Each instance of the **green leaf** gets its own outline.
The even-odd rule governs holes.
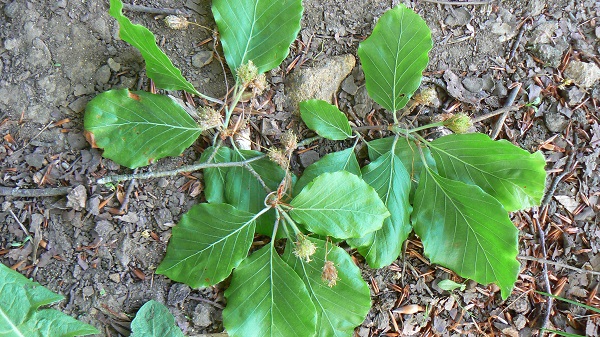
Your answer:
[[[458,289],[462,290],[463,292],[466,288],[466,284],[457,283],[451,280],[447,279],[440,281],[437,285],[440,289],[448,291],[452,291]]]
[[[103,156],[130,168],[135,168],[148,165],[154,161],[169,156],[178,156],[197,139],[202,131],[195,122],[180,105],[167,96],[157,95],[141,91],[131,92],[127,89],[108,91],[98,95],[87,104],[84,120],[84,127],[86,131],[86,137],[97,147],[104,149]]]
[[[206,200],[210,203],[225,203],[225,181],[228,168],[208,168],[203,171],[204,183],[205,184],[204,191]],[[227,147],[220,147],[213,159],[213,163],[220,163],[231,162],[231,150]],[[201,155],[200,162],[205,163],[214,152],[214,147],[208,147]]]
[[[347,118],[337,107],[325,101],[313,99],[301,102],[300,105],[301,118],[310,129],[314,131],[319,135],[330,140],[344,140],[352,136],[352,130]]]
[[[303,189],[301,193],[290,202],[290,214],[293,219],[307,227],[310,231],[320,235],[326,235],[341,239],[361,237],[382,227],[383,222],[390,214],[374,189],[357,176],[345,171],[321,174]]]
[[[164,305],[154,300],[152,300],[145,303],[139,310],[131,323],[131,327],[132,333],[129,337],[184,337],[184,335],[176,324],[174,317]]]
[[[87,324],[78,321],[71,317],[53,309],[38,309],[42,306],[60,301],[65,298],[43,287],[39,283],[31,281],[20,274],[0,263],[0,335],[10,337],[67,337],[89,335],[101,333],[95,328]]]
[[[294,186],[295,195],[297,195],[301,190],[318,176],[327,172],[347,171],[360,177],[361,175],[360,167],[354,151],[354,147],[341,151],[330,153],[326,155],[316,162],[308,166],[304,171],[302,175]]]
[[[332,337],[353,336],[354,328],[362,323],[369,311],[371,302],[369,287],[362,277],[360,269],[356,266],[346,251],[339,247],[318,239],[307,238],[317,245],[317,250],[311,257],[312,261],[308,262],[295,256],[292,252],[293,248],[292,243],[289,239],[283,258],[295,271],[301,278],[308,289],[317,311],[318,320],[317,325],[317,337]],[[335,285],[331,287],[322,278],[323,267],[326,260],[334,263],[338,273],[338,279]]]
[[[235,73],[240,65],[253,61],[260,74],[279,66],[288,54],[290,45],[295,39],[300,29],[300,25],[303,9],[301,0],[281,0],[277,1],[263,0],[214,0],[212,4],[213,14],[218,27],[225,56],[230,69]]]
[[[228,169],[225,187],[225,195],[226,201],[237,209],[256,214],[265,207],[264,203],[267,193],[256,177],[246,169],[242,167],[232,167]],[[268,188],[272,191],[276,191],[280,183],[285,178],[285,171],[275,163],[265,157],[265,158],[252,162],[250,165],[263,180]],[[275,210],[272,209],[256,220],[256,232],[265,235],[272,235],[273,227],[275,220]],[[232,153],[232,161],[237,162],[263,155],[262,152],[242,150],[241,151]]]
[[[546,176],[544,156],[539,151],[532,154],[520,148],[505,140],[494,141],[484,134],[478,133],[454,134],[439,138],[430,143],[432,153],[436,161],[439,174],[447,178],[480,186],[483,190],[500,201],[506,210],[514,211],[539,205],[544,194]]]
[[[520,265],[516,258],[518,251],[518,230],[510,220],[508,214],[497,200],[485,192],[480,187],[445,178],[425,168],[415,195],[414,208],[412,215],[412,221],[415,232],[422,240],[425,254],[432,262],[448,267],[461,276],[483,284],[496,283],[500,288],[504,300],[509,296],[519,273]]]
[[[252,243],[257,215],[236,209],[232,206],[227,204],[212,204],[202,203],[195,206],[183,215],[178,225],[174,227],[165,258],[158,267],[156,273],[164,275],[175,281],[186,283],[193,288],[210,286],[220,282],[230,275],[232,269],[238,266],[242,260],[246,257]]]
[[[255,337],[276,336],[287,337],[314,336],[316,331],[317,313],[306,287],[294,270],[284,262],[271,245],[267,245],[251,255],[234,271],[231,283],[225,294],[228,304],[223,313],[223,322],[229,336],[234,337]]]
[[[110,7],[109,14],[117,20],[120,26],[119,35],[121,39],[127,42],[139,50],[146,62],[146,73],[148,77],[152,79],[157,87],[168,90],[184,90],[192,94],[201,95],[194,87],[194,86],[183,77],[180,70],[174,66],[166,54],[157,46],[154,34],[142,25],[132,24],[130,20],[122,14],[123,5],[121,0],[110,0]]]
[[[363,255],[371,268],[381,268],[389,265],[397,259],[401,252],[403,244],[412,230],[410,222],[410,215],[412,211],[412,207],[409,202],[411,183],[410,177],[399,158],[393,152],[388,152],[363,168],[363,180],[373,187],[390,212],[391,216],[385,219],[382,228],[360,238],[347,240],[349,244],[354,247]]]
[[[411,180],[418,182],[419,176],[424,166],[421,156],[421,151],[423,154],[429,167],[435,168],[436,164],[428,147],[422,146],[414,141],[410,141],[403,137],[398,137],[393,151],[402,162],[405,168],[410,174]],[[367,144],[370,161],[374,161],[387,152],[392,151],[392,146],[394,146],[394,142],[395,136],[370,141]],[[413,189],[416,188],[416,184],[414,184]]]
[[[429,62],[428,53],[432,47],[431,33],[424,20],[417,14],[403,5],[398,6],[386,12],[379,20],[375,27],[371,36],[359,45],[358,53],[364,70],[366,81],[366,87],[369,94],[375,101],[386,109],[393,112],[404,107],[419,86],[422,78],[422,73]]]
[[[560,301],[561,301],[592,311],[598,314],[600,314],[600,308],[595,307],[591,306],[575,301],[571,300],[555,295],[544,292],[538,291],[536,291],[536,292],[545,296],[551,297]]]

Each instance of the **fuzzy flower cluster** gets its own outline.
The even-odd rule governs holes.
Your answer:
[[[315,253],[317,248],[315,244],[302,234],[298,234],[297,239],[299,241],[294,242],[295,246],[293,253],[295,256],[306,261],[307,263],[311,261],[310,257]]]
[[[471,118],[467,115],[463,113],[459,113],[449,117],[444,120],[444,125],[455,133],[459,134],[466,133],[473,125]]]

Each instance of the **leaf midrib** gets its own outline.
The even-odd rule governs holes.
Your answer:
[[[12,331],[17,333],[19,337],[26,337],[19,331],[17,326],[15,326],[3,309],[3,308],[0,307],[0,314],[5,321],[8,322],[9,326],[11,327]]]
[[[447,200],[449,200],[456,210],[458,214],[462,217],[465,223],[471,232],[474,233],[474,237],[477,242],[478,246],[481,247],[488,265],[489,265],[492,272],[494,276],[495,280],[501,280],[497,276],[493,265],[489,259],[485,250],[480,242],[479,237],[475,233],[477,232],[472,227],[466,217],[463,213],[457,206],[453,199],[446,192],[443,186],[437,180],[430,170],[431,169],[427,169],[427,173],[435,183],[439,190],[441,190]],[[477,266],[475,264],[475,273],[477,273],[476,270]],[[467,250],[465,247],[465,255]]]

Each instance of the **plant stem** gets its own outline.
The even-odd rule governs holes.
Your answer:
[[[241,99],[244,92],[245,88],[246,87],[241,84],[237,83],[235,88],[234,91],[234,98],[231,103],[226,109],[226,113],[224,125],[225,128],[228,128],[229,122],[232,114],[235,108]]]
[[[368,131],[372,130],[381,131],[387,130],[387,131],[391,130],[392,126],[393,125],[375,125],[373,126],[369,126],[353,127],[352,130],[357,132]]]
[[[323,137],[319,136],[313,136],[315,137],[308,138],[303,140],[299,142],[298,141],[297,147],[304,147],[317,140],[323,139]]]
[[[278,205],[277,208],[283,216],[287,223],[291,226],[294,231],[295,234],[297,235],[301,233],[301,232],[293,220],[281,207],[281,205]]]
[[[408,133],[413,133],[427,129],[431,128],[436,127],[444,126],[444,122],[438,122],[429,124],[423,126],[408,130]]]
[[[148,179],[161,177],[174,176],[181,173],[187,172],[191,172],[204,169],[211,168],[236,167],[249,167],[250,163],[264,158],[267,155],[262,155],[238,162],[212,163],[202,163],[183,166],[177,169],[164,171],[147,172],[136,174],[128,174],[109,176],[97,180],[97,184],[103,184],[134,179]]]

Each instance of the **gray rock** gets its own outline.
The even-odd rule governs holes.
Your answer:
[[[75,112],[78,113],[82,112],[90,99],[85,96],[83,96],[78,98],[67,106]]]
[[[562,60],[562,51],[553,46],[548,44],[538,44],[531,47],[531,52],[537,57],[544,62],[550,67],[555,68],[559,66]]]
[[[351,95],[355,95],[356,94],[358,90],[358,86],[356,85],[354,80],[354,76],[350,75],[342,82],[341,86],[342,90]]]
[[[211,63],[213,59],[213,51],[200,51],[192,57],[192,65],[198,68],[201,68]]]
[[[191,292],[191,288],[185,284],[175,283],[170,287],[168,295],[167,304],[173,306],[183,302],[189,295]]]
[[[111,75],[111,68],[107,65],[102,65],[96,72],[95,77],[98,84],[106,84],[109,82]]]
[[[547,2],[544,0],[531,0],[527,2],[526,11],[526,16],[536,17],[542,13],[545,7]]]
[[[558,28],[558,22],[554,21],[547,21],[539,24],[534,28],[529,39],[529,43],[533,45],[540,44],[547,44],[552,43],[552,37],[555,33]]]
[[[459,26],[468,24],[471,20],[472,17],[470,12],[466,9],[462,7],[459,7],[451,12],[450,15],[448,15],[444,21],[445,24],[451,26]]]
[[[107,62],[108,65],[112,71],[117,72],[121,69],[121,64],[117,62],[112,58],[109,58]]]
[[[353,55],[347,55],[337,56],[326,59],[309,68],[302,68],[292,74],[288,80],[288,89],[289,95],[288,106],[294,111],[298,111],[299,103],[305,100],[314,99],[320,99],[331,103],[333,97],[339,89],[341,83],[349,74],[355,65],[356,61]]]
[[[80,150],[84,149],[88,147],[88,145],[87,141],[82,133],[74,132],[69,132],[67,135],[67,140],[71,150]]]
[[[563,131],[567,127],[568,123],[568,119],[564,115],[558,111],[558,103],[554,103],[551,107],[544,112],[544,121],[548,130],[555,133],[559,133]]]
[[[212,314],[212,309],[209,305],[204,303],[201,303],[196,306],[193,319],[193,322],[196,326],[205,328],[209,326],[213,323],[211,318]]]
[[[319,159],[319,153],[313,150],[309,150],[300,154],[299,157],[300,162],[303,167],[307,167],[311,164],[315,162]]]
[[[18,14],[20,10],[19,5],[20,0],[16,0],[8,4],[4,7],[4,13],[7,17],[12,19],[16,17],[17,17]]]
[[[84,209],[86,204],[87,198],[87,192],[85,186],[81,185],[77,185],[73,190],[71,190],[67,196],[67,202],[66,206],[72,208],[77,211]]]
[[[97,222],[94,229],[97,234],[104,239],[105,239],[109,238],[114,231],[114,227],[111,221],[102,220]]]
[[[37,168],[35,169],[40,169],[43,165],[44,163],[45,155],[40,153],[32,153],[25,156],[25,160],[28,165]]]
[[[572,80],[581,87],[586,88],[592,87],[600,78],[600,68],[596,64],[578,61],[571,61],[565,70],[564,75],[568,78]]]
[[[582,90],[577,87],[574,86],[563,92],[562,96],[567,100],[568,105],[573,106],[579,104],[585,97],[586,93]]]
[[[73,94],[76,96],[80,96],[90,94],[94,92],[95,91],[93,87],[93,86],[90,85],[88,86],[87,87],[82,84],[76,84]]]
[[[467,77],[462,80],[462,82],[463,86],[469,91],[473,93],[478,93],[483,90],[484,84],[484,83],[483,79],[475,77]]]

